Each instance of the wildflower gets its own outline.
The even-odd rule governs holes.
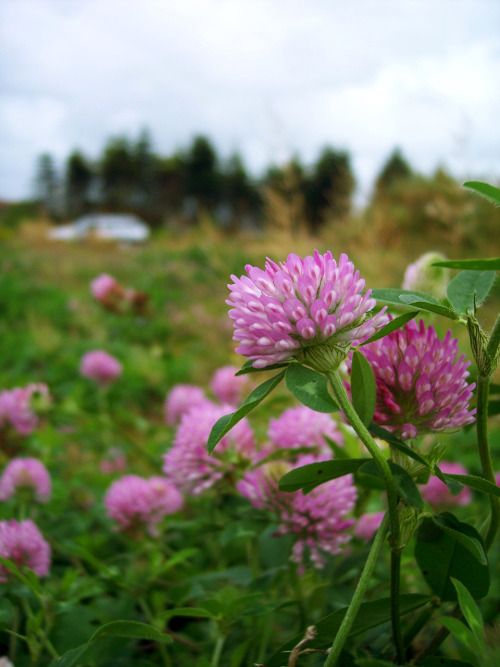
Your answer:
[[[127,465],[127,459],[125,455],[121,449],[113,447],[109,450],[107,458],[104,458],[100,463],[100,469],[102,473],[107,474],[112,474],[116,472],[122,472],[126,469]]]
[[[366,513],[360,517],[357,522],[354,531],[355,536],[364,541],[369,541],[378,529],[384,517],[384,512]]]
[[[255,455],[255,444],[252,429],[244,418],[220,441],[215,452],[211,456],[206,450],[206,444],[213,425],[221,417],[231,412],[233,407],[227,405],[219,406],[207,402],[194,407],[184,414],[178,427],[171,449],[165,454],[163,470],[167,477],[186,493],[198,495],[210,488],[222,478],[236,469],[239,462],[251,460]]]
[[[210,385],[213,392],[219,401],[234,406],[238,405],[248,384],[248,378],[245,376],[236,376],[237,368],[233,366],[224,366],[216,371],[213,376]]]
[[[108,516],[117,522],[122,530],[146,529],[151,535],[157,535],[157,524],[167,515],[177,512],[183,506],[183,498],[179,491],[173,484],[163,477],[154,477],[147,479],[134,475],[127,475],[112,483],[106,494],[104,502]]]
[[[110,384],[122,374],[122,365],[116,358],[101,350],[96,350],[87,353],[82,357],[80,371],[83,376],[96,381],[98,385],[105,386]]]
[[[461,506],[469,504],[472,499],[471,491],[465,487],[456,495],[452,494],[447,485],[436,476],[432,476],[425,485],[420,487],[422,497],[431,505],[439,507]],[[439,466],[443,473],[467,475],[469,471],[462,465],[454,462],[442,461]]]
[[[47,502],[51,494],[51,481],[49,473],[43,463],[37,459],[33,458],[15,458],[7,465],[0,479],[0,500],[4,501],[9,499],[16,494],[17,491],[24,489],[30,490],[37,501],[42,503]]]
[[[15,520],[0,521],[0,556],[14,562],[18,567],[26,566],[41,577],[46,576],[50,570],[51,551],[50,547],[35,524],[30,520],[24,520],[19,522]],[[10,574],[5,566],[0,565],[0,582],[6,582]]]
[[[308,556],[316,568],[322,568],[325,564],[325,554],[336,555],[351,538],[349,528],[354,524],[353,520],[346,518],[354,506],[357,494],[351,475],[347,475],[318,486],[308,494],[304,494],[300,491],[295,493],[286,493],[279,490],[278,479],[291,468],[288,464],[273,462],[247,472],[237,485],[237,489],[255,508],[268,510],[277,516],[278,524],[277,535],[293,535],[295,539],[291,558],[302,570]],[[300,457],[293,468],[319,461],[318,457],[308,455]]]
[[[0,392],[0,427],[9,425],[19,434],[25,436],[33,432],[39,426],[39,418],[35,410],[42,410],[46,408],[50,402],[50,396],[48,388],[45,384],[35,383],[22,388],[16,388]]]
[[[350,346],[371,336],[388,321],[384,310],[370,318],[368,314],[376,305],[369,289],[363,293],[365,282],[346,255],[342,254],[337,262],[329,251],[322,255],[316,250],[314,255],[303,258],[291,253],[285,262],[278,264],[268,258],[264,270],[250,265],[246,266],[247,275],[240,278],[232,276],[233,283],[228,286],[231,293],[227,301],[231,308],[229,314],[234,324],[234,340],[239,342],[237,352],[250,358],[254,367],[259,368],[296,358],[320,370],[334,370],[344,358]]]
[[[115,278],[108,274],[102,273],[91,282],[91,292],[95,299],[105,305],[112,305],[113,301],[117,299],[121,299],[123,295],[123,289],[119,282]]]
[[[175,425],[179,423],[184,414],[194,407],[206,403],[208,401],[202,389],[194,385],[186,384],[179,384],[174,386],[167,395],[164,406],[165,420],[168,425]]]
[[[423,320],[418,323],[410,321],[405,327],[363,347],[363,354],[371,365],[376,378],[377,396],[374,421],[405,439],[410,439],[427,432],[455,430],[473,422],[476,410],[469,407],[475,384],[467,384],[469,362],[462,356],[457,358],[458,341],[448,332],[443,340],[439,339],[435,330],[432,326],[426,328]]]
[[[433,263],[445,260],[445,256],[437,252],[430,252],[422,255],[413,263],[408,266],[405,272],[402,288],[408,290],[426,292],[438,298],[445,297],[449,272],[446,268],[432,266]]]
[[[341,446],[343,445],[343,437],[334,420],[329,414],[316,412],[305,406],[297,406],[286,410],[276,419],[271,419],[269,424],[268,435],[271,442],[275,447],[288,448],[313,447],[327,454],[331,454],[331,450],[325,438],[329,439]]]

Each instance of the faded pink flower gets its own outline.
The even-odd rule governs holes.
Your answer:
[[[22,388],[16,388],[0,392],[0,427],[9,425],[19,434],[25,436],[33,432],[39,426],[39,418],[35,410],[39,407],[46,408],[50,403],[50,395],[47,385],[39,383],[34,383]]]
[[[51,552],[50,547],[32,520],[19,521],[14,520],[0,521],[0,556],[13,562],[19,567],[26,566],[41,577],[46,576],[50,570]],[[10,575],[6,567],[0,564],[0,582],[6,582]]]
[[[286,493],[279,490],[278,480],[287,470],[322,460],[308,455],[300,457],[294,467],[280,462],[268,463],[259,468],[247,472],[237,485],[238,490],[255,508],[268,510],[276,515],[279,523],[277,535],[292,534],[295,538],[291,559],[303,569],[308,556],[316,568],[322,568],[325,564],[325,554],[335,555],[341,552],[342,548],[351,538],[349,530],[354,523],[352,519],[346,518],[355,505],[357,493],[350,474],[318,486],[308,494],[304,494],[300,491],[293,493]]]
[[[91,292],[94,298],[100,302],[107,303],[110,299],[121,295],[123,289],[117,280],[110,274],[102,273],[91,282]]]
[[[150,535],[157,535],[157,525],[167,515],[177,512],[183,506],[183,499],[178,489],[166,479],[158,476],[147,479],[134,475],[127,475],[113,482],[107,491],[104,501],[108,516],[117,522],[121,529],[132,531],[145,528]]]
[[[462,356],[457,358],[458,341],[448,332],[443,340],[439,339],[433,326],[427,327],[421,319],[418,323],[411,321],[402,328],[362,348],[362,352],[371,365],[375,375],[377,388],[377,399],[374,421],[405,439],[410,439],[424,433],[455,430],[474,422],[476,410],[469,407],[475,384],[467,384],[469,362]]]
[[[112,474],[116,472],[122,472],[126,469],[127,465],[127,459],[124,453],[118,448],[111,448],[108,453],[107,458],[101,460],[100,465],[100,470],[105,474]]]
[[[163,470],[166,476],[186,493],[198,495],[210,488],[226,474],[233,472],[241,460],[252,460],[255,455],[255,444],[253,432],[246,419],[241,420],[219,443],[211,456],[207,451],[206,446],[212,427],[219,418],[231,412],[233,408],[227,405],[218,406],[207,402],[193,408],[183,416],[176,433],[172,447],[165,455]]]
[[[231,308],[229,314],[234,324],[234,340],[240,343],[236,351],[250,358],[255,368],[261,368],[296,357],[312,365],[335,367],[344,357],[350,345],[368,338],[388,321],[384,310],[371,317],[367,314],[377,305],[369,289],[363,293],[365,282],[344,253],[337,262],[329,251],[322,255],[316,250],[313,255],[303,258],[291,253],[285,262],[278,264],[268,258],[264,270],[250,265],[246,266],[247,275],[240,278],[231,275],[233,282],[228,286],[231,293],[227,301]]]
[[[269,423],[268,435],[271,442],[275,447],[288,448],[313,447],[331,456],[331,450],[325,438],[325,436],[339,445],[343,446],[343,436],[334,420],[329,414],[316,412],[303,405],[285,410],[278,419],[271,419]]]
[[[50,476],[45,466],[40,460],[33,458],[14,458],[6,467],[0,479],[0,500],[3,501],[7,500],[14,496],[18,490],[27,489],[31,490],[35,499],[39,502],[44,503],[48,501],[50,497],[52,488]]]
[[[102,350],[96,350],[87,353],[82,357],[80,371],[83,376],[93,380],[99,385],[104,386],[111,384],[115,380],[122,374],[122,365],[117,359],[106,352]]]
[[[184,414],[194,407],[209,402],[201,388],[197,386],[188,384],[179,384],[174,386],[167,395],[164,406],[165,418],[166,423],[170,425],[177,425],[180,421]]]
[[[449,272],[446,268],[432,266],[436,262],[442,261],[447,258],[439,252],[428,252],[421,256],[413,263],[408,266],[405,272],[403,283],[403,289],[424,292],[428,293],[438,298],[443,298],[446,294],[446,289],[448,281]]]
[[[356,524],[354,531],[355,536],[362,540],[367,541],[371,540],[371,539],[378,529],[384,517],[384,512],[375,512],[373,513],[366,513],[359,518]]]
[[[432,476],[425,485],[420,487],[420,491],[423,498],[431,505],[438,507],[462,506],[470,503],[472,499],[471,491],[465,487],[456,495],[452,494],[447,485],[436,476]],[[469,471],[462,465],[454,462],[442,461],[439,466],[443,473],[467,475]]]
[[[215,371],[211,381],[211,389],[219,401],[234,406],[238,405],[242,398],[244,392],[248,385],[248,377],[244,375],[240,376],[235,375],[239,368],[232,366],[225,366]]]

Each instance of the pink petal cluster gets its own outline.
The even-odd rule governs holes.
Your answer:
[[[188,384],[179,384],[174,386],[165,399],[164,411],[166,423],[170,425],[177,425],[180,421],[184,414],[192,408],[208,402],[208,400],[201,388],[197,386]]]
[[[377,388],[377,398],[374,421],[405,439],[410,439],[427,432],[455,430],[474,422],[476,410],[469,407],[475,385],[467,383],[469,362],[462,356],[457,358],[458,341],[448,332],[443,340],[439,339],[433,326],[426,327],[422,320],[408,322],[405,327],[363,347],[362,352],[371,365],[375,375]]]
[[[25,489],[30,489],[37,501],[42,503],[47,502],[50,497],[52,488],[50,476],[45,466],[40,460],[33,458],[15,458],[9,462],[0,478],[0,500],[3,501],[7,500],[14,496],[18,490]]]
[[[184,414],[176,432],[172,448],[165,454],[163,470],[166,476],[186,493],[198,495],[210,488],[226,475],[235,470],[239,460],[252,460],[255,456],[255,442],[253,432],[248,422],[244,419],[237,423],[226,436],[224,436],[211,456],[207,451],[206,446],[212,427],[219,418],[231,412],[233,408],[227,405],[219,406],[206,401]]]
[[[0,556],[14,562],[18,567],[26,566],[41,577],[45,576],[49,573],[51,558],[51,548],[40,532],[36,525],[30,520],[19,521],[13,520],[7,521],[0,521]],[[0,582],[6,582],[9,577],[9,572],[4,566],[0,564]]]
[[[126,456],[121,449],[117,448],[111,448],[108,453],[107,457],[100,461],[100,469],[102,473],[107,474],[112,474],[116,472],[122,472],[126,469],[127,465],[127,460]]]
[[[445,297],[449,271],[445,268],[433,266],[435,262],[443,261],[447,258],[439,252],[428,252],[421,256],[413,263],[408,266],[405,272],[402,288],[408,290],[412,290],[429,293],[439,298]]]
[[[325,564],[325,554],[336,555],[351,538],[349,530],[354,523],[352,519],[346,518],[356,504],[357,492],[350,474],[323,484],[305,495],[300,491],[293,493],[286,493],[279,490],[278,479],[291,467],[284,464],[268,463],[259,468],[247,472],[237,485],[237,489],[255,507],[273,512],[277,517],[279,523],[277,535],[291,534],[295,539],[291,559],[302,568],[309,557],[316,568],[322,568]],[[293,468],[315,462],[320,458],[307,455],[300,457]]]
[[[167,515],[177,512],[183,505],[183,499],[178,489],[166,479],[158,476],[147,479],[134,475],[127,475],[112,483],[107,492],[104,501],[108,516],[118,523],[122,530],[146,529],[152,535],[156,534],[157,524]]]
[[[244,391],[248,385],[248,377],[244,375],[240,376],[235,375],[239,368],[232,366],[224,366],[216,371],[212,378],[210,386],[214,394],[219,401],[234,406],[239,404],[243,396]]]
[[[354,531],[355,536],[362,540],[367,541],[371,540],[371,539],[378,529],[384,517],[384,512],[375,512],[373,513],[367,513],[360,517],[357,522]]]
[[[425,485],[420,487],[420,491],[423,498],[432,506],[441,507],[462,506],[470,503],[472,499],[471,491],[465,487],[456,495],[452,494],[447,485],[436,476],[432,476]],[[439,466],[443,473],[466,475],[469,474],[466,468],[462,464],[446,461],[441,461]]]
[[[39,418],[35,411],[34,403],[37,401],[47,404],[50,402],[50,396],[48,388],[45,384],[35,383],[22,388],[16,388],[0,392],[0,428],[4,426],[10,426],[19,434],[25,436],[33,432],[39,426]]]
[[[81,375],[93,380],[99,385],[104,386],[111,384],[115,380],[122,374],[122,365],[117,359],[106,352],[102,350],[97,350],[86,353],[82,358],[80,368]]]
[[[120,296],[123,290],[119,282],[111,275],[104,273],[96,277],[91,283],[91,293],[96,300],[107,304],[109,300],[117,296]]]
[[[315,251],[313,256],[302,258],[292,253],[280,265],[268,258],[264,270],[250,265],[245,266],[247,274],[241,277],[231,276],[233,282],[228,286],[231,293],[227,301],[231,309],[229,314],[234,324],[234,340],[239,343],[237,352],[250,358],[257,369],[293,358],[301,349],[325,343],[346,348],[351,344],[368,338],[387,322],[387,317],[383,311],[370,318],[367,314],[377,305],[369,290],[364,292],[365,282],[346,255],[342,254],[338,262],[333,257],[331,251],[324,254]]]
[[[326,454],[332,454],[325,437],[329,438],[339,445],[343,446],[343,436],[334,420],[329,414],[316,412],[303,405],[285,410],[278,418],[270,420],[269,424],[268,435],[271,442],[275,447],[288,448],[313,447]]]

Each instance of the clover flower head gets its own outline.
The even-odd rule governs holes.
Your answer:
[[[334,420],[329,414],[316,412],[305,406],[301,405],[287,409],[277,419],[271,419],[269,423],[268,436],[274,446],[280,448],[290,448],[313,447],[326,454],[331,454],[331,450],[325,438],[329,438],[337,444],[343,446],[343,436]]]
[[[12,520],[0,521],[0,556],[13,562],[18,566],[23,566],[27,567],[40,577],[46,576],[50,570],[51,552],[50,547],[33,521],[29,520],[18,521]],[[5,566],[0,565],[0,582],[6,582],[9,577],[9,572]]]
[[[95,381],[98,385],[103,386],[109,385],[119,377],[122,373],[122,365],[115,357],[102,350],[95,350],[87,353],[82,357],[80,368],[81,375]]]
[[[456,495],[452,494],[447,485],[436,476],[432,476],[425,485],[420,487],[422,497],[431,505],[437,507],[443,507],[461,506],[469,504],[472,499],[471,491],[465,487]],[[441,461],[439,467],[444,473],[453,474],[468,475],[467,469],[461,464],[447,461]]]
[[[0,500],[3,501],[7,500],[14,496],[18,490],[25,489],[30,489],[34,497],[37,501],[42,503],[47,502],[51,494],[51,478],[45,466],[40,460],[33,458],[15,458],[10,461],[0,478]]]
[[[277,535],[293,535],[295,539],[291,559],[299,565],[299,571],[303,570],[308,557],[316,568],[321,569],[326,563],[325,554],[335,555],[341,552],[342,548],[351,539],[350,528],[355,522],[346,516],[354,509],[357,493],[350,474],[318,486],[308,494],[304,494],[300,491],[293,493],[286,493],[279,490],[278,481],[282,474],[293,467],[298,467],[325,459],[308,455],[300,456],[295,465],[291,466],[282,463],[280,468],[278,462],[267,463],[260,467],[247,472],[237,485],[237,489],[255,508],[268,510],[277,516],[278,524]]]
[[[268,258],[264,270],[250,265],[246,266],[246,275],[239,278],[233,275],[227,304],[232,307],[229,313],[234,325],[234,340],[238,342],[237,352],[251,359],[256,369],[295,358],[321,370],[332,370],[343,360],[350,346],[368,338],[388,321],[384,310],[370,318],[369,312],[377,305],[369,290],[364,291],[365,282],[347,256],[343,253],[337,262],[330,251],[322,254],[315,250],[314,255],[303,258],[291,253],[280,265]]]
[[[122,288],[116,279],[109,274],[103,273],[96,277],[91,283],[91,293],[96,300],[104,303],[108,302],[110,298],[121,294]]]
[[[216,370],[211,380],[210,386],[217,399],[223,403],[235,406],[238,405],[242,398],[244,390],[248,385],[248,378],[245,376],[235,376],[239,368],[232,366],[225,366]]]
[[[369,541],[377,531],[384,517],[384,512],[376,512],[372,513],[367,513],[362,515],[358,520],[355,526],[354,531],[355,536],[364,541]]]
[[[417,323],[412,320],[402,328],[362,348],[362,352],[371,365],[376,379],[377,395],[374,421],[390,431],[399,435],[404,439],[410,439],[424,433],[455,430],[474,422],[476,410],[469,407],[475,385],[467,383],[469,362],[462,356],[457,358],[458,341],[449,333],[441,340],[432,326],[426,327],[422,320]]]
[[[438,298],[445,297],[449,271],[442,267],[434,267],[433,263],[445,260],[445,256],[437,252],[429,252],[422,255],[413,263],[409,264],[405,272],[402,287],[407,290],[424,292],[429,293]]]
[[[25,436],[30,434],[39,426],[39,418],[36,411],[39,407],[46,407],[50,402],[50,394],[47,385],[39,383],[32,383],[25,387],[6,390],[0,392],[0,428],[3,426],[10,426],[20,435]]]
[[[172,425],[178,424],[185,413],[195,406],[209,402],[201,388],[197,386],[188,384],[178,384],[173,387],[166,397],[164,407],[165,420],[167,424]]]
[[[212,487],[227,474],[235,470],[239,462],[253,460],[256,454],[253,431],[246,419],[239,421],[230,432],[222,438],[214,452],[210,455],[206,449],[206,444],[212,428],[216,421],[234,409],[228,405],[219,406],[207,401],[194,407],[183,416],[176,432],[172,446],[164,457],[163,473],[183,491],[197,496]]]
[[[156,476],[148,479],[133,475],[127,475],[112,483],[107,492],[104,501],[108,516],[118,523],[121,530],[130,531],[144,529],[153,536],[157,535],[157,526],[166,515],[177,512],[183,506],[183,499],[181,494],[175,486],[165,478]]]

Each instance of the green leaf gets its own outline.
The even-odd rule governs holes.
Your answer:
[[[500,189],[492,185],[483,182],[475,181],[468,181],[463,184],[463,187],[473,191],[497,207],[500,206]]]
[[[457,482],[480,492],[500,498],[500,488],[491,482],[480,477],[472,475],[451,474],[440,471],[442,477],[447,481]]]
[[[500,414],[500,400],[490,400],[488,406],[488,415],[491,416],[495,416],[499,414]]]
[[[366,458],[353,459],[329,460],[322,462],[313,463],[293,469],[284,475],[279,482],[279,486],[282,491],[291,492],[301,489],[309,491],[323,483],[354,472],[361,466],[371,460]]]
[[[440,619],[443,626],[447,628],[454,637],[473,652],[476,655],[481,652],[480,648],[476,639],[473,634],[465,624],[460,620],[453,617],[445,616]]]
[[[86,643],[82,645],[72,649],[66,652],[51,663],[50,667],[76,667],[86,663],[82,662],[82,660],[88,653],[92,647],[92,643]]]
[[[394,434],[374,423],[369,426],[369,430],[374,437],[381,439],[389,443],[393,447],[426,467],[430,467],[426,459],[412,449],[403,441],[398,438]]]
[[[239,370],[234,374],[237,376],[248,374],[264,372],[283,368],[288,366],[289,362],[287,362],[272,364],[263,368],[253,368],[253,360],[247,360]]]
[[[136,621],[120,620],[116,620],[105,624],[98,628],[91,637],[89,641],[92,642],[103,637],[117,637],[135,639],[144,639],[153,640],[162,643],[172,643],[172,638],[151,625]]]
[[[455,312],[446,306],[436,302],[428,298],[423,300],[415,294],[411,294],[407,295],[402,295],[401,299],[405,304],[410,305],[421,310],[435,313],[453,320],[459,319],[458,318]]]
[[[470,259],[462,260],[445,260],[433,263],[434,266],[474,271],[487,271],[491,270],[495,271],[500,270],[500,258],[494,258]]]
[[[419,667],[473,667],[470,663],[450,658],[432,656],[427,658],[421,663],[419,663]]]
[[[418,528],[416,535],[415,556],[419,567],[423,575],[433,592],[445,601],[456,600],[456,592],[451,581],[452,576],[464,584],[475,598],[482,598],[487,594],[489,587],[489,567],[480,562],[486,557],[481,537],[474,527],[460,521],[450,513],[443,513],[431,518],[425,517]],[[482,547],[483,552],[479,560],[472,552],[470,548],[466,548],[462,541],[458,540],[456,531]],[[445,531],[443,524],[450,529]]]
[[[488,566],[488,562],[485,550],[482,542],[469,535],[467,535],[446,523],[443,519],[438,516],[433,517],[434,522],[442,528],[447,534],[451,536],[474,556],[475,559],[482,565]]]
[[[351,376],[351,388],[352,402],[355,409],[362,422],[367,426],[371,423],[375,409],[376,399],[376,386],[374,374],[370,364],[360,352],[354,351],[352,359]]]
[[[286,385],[292,394],[302,403],[313,410],[320,412],[329,413],[338,410],[338,406],[329,393],[326,377],[322,374],[296,363],[292,363],[287,368],[285,377]]]
[[[457,592],[458,602],[461,610],[471,630],[480,645],[484,640],[484,626],[482,616],[478,606],[468,590],[459,580],[452,578],[452,582]]]
[[[475,312],[475,308],[483,303],[487,297],[493,285],[496,275],[494,271],[461,271],[449,284],[447,290],[447,295],[450,302],[457,313],[464,315]]]
[[[210,454],[223,437],[243,418],[266,398],[277,385],[281,382],[285,375],[285,371],[284,370],[266,381],[253,390],[236,411],[220,418],[213,426],[207,442],[207,449]]]
[[[360,635],[369,630],[388,622],[391,618],[390,597],[364,603],[362,603],[350,632],[350,638]],[[321,649],[331,647],[332,639],[336,635],[347,610],[346,607],[332,613],[315,623],[318,635],[307,646],[311,648],[317,648]],[[415,594],[402,594],[400,598],[400,616],[406,616],[421,608],[430,601],[431,597]],[[280,648],[271,658],[266,661],[266,667],[281,667],[286,664],[288,653],[303,638],[303,633],[294,637]]]
[[[375,341],[384,337],[390,333],[404,326],[408,322],[417,316],[418,311],[410,311],[399,316],[393,319],[386,325],[375,334],[367,340],[360,345],[363,346],[370,343]]]
[[[204,608],[196,607],[187,607],[183,608],[176,608],[170,609],[166,611],[162,614],[162,619],[166,620],[175,617],[207,618],[214,618],[214,613],[211,611]]]
[[[389,461],[388,464],[392,471],[399,494],[407,504],[419,509],[423,508],[423,501],[417,486],[411,476],[399,465]],[[357,473],[357,480],[363,483],[365,475],[368,479],[369,485],[380,489],[385,488],[384,479],[382,474],[378,466],[374,460],[370,459],[360,467]],[[374,484],[370,478],[374,478],[378,481]]]
[[[439,302],[430,295],[423,292],[406,290],[399,288],[377,288],[372,290],[371,296],[381,303],[400,307],[401,308],[408,308],[408,305],[403,302],[400,297],[407,296],[419,297],[423,301],[427,301],[439,304]]]

